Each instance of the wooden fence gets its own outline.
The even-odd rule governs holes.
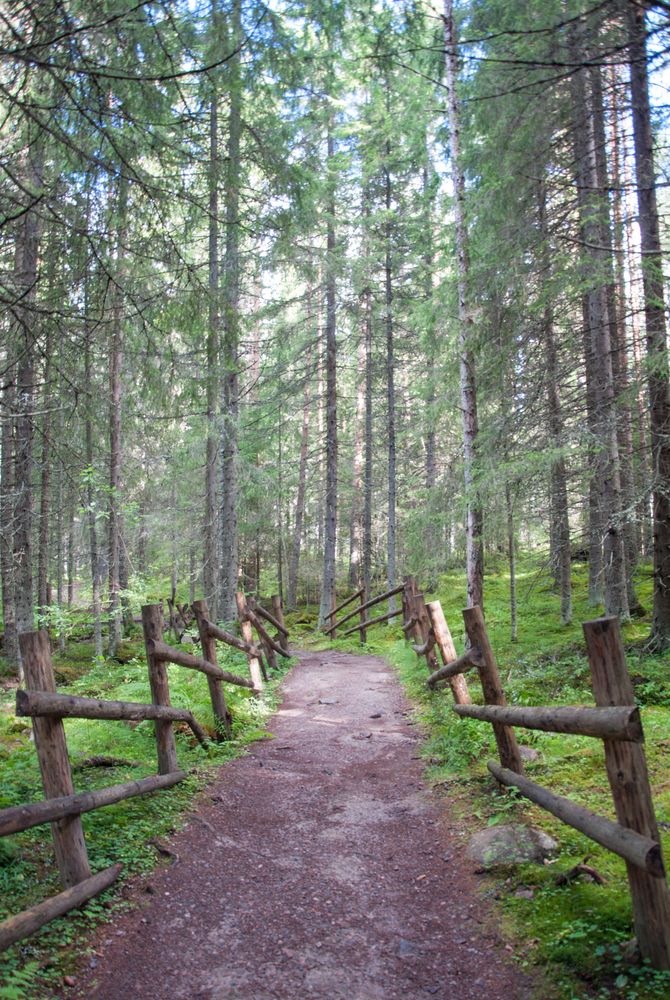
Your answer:
[[[288,636],[278,599],[273,601],[273,614],[255,604],[250,609],[243,594],[237,595],[242,639],[210,622],[206,601],[194,602],[191,612],[198,626],[203,656],[197,656],[163,643],[164,618],[161,603],[141,608],[152,704],[102,700],[60,694],[56,690],[49,635],[45,630],[20,634],[19,639],[24,668],[26,690],[16,691],[16,715],[32,717],[34,739],[45,797],[43,801],[0,810],[0,836],[11,835],[50,822],[54,849],[63,891],[28,910],[0,922],[0,952],[108,888],[118,877],[122,865],[115,865],[92,875],[80,817],[83,813],[136,796],[171,787],[187,776],[179,769],[173,726],[175,722],[186,723],[200,742],[206,746],[209,737],[190,711],[171,706],[167,665],[171,663],[206,674],[218,738],[230,737],[231,717],[225,701],[223,682],[237,685],[260,692],[263,652],[273,664],[275,650],[288,657]],[[82,718],[106,720],[154,720],[157,749],[158,775],[78,794],[74,790],[63,718]],[[215,658],[217,639],[247,654],[251,678],[242,677],[222,669]],[[278,640],[273,639],[260,621],[262,616],[278,632]],[[253,640],[252,625],[257,629],[260,645]]]
[[[462,656],[454,658],[451,664],[431,673],[426,682],[431,689],[457,672],[478,668],[485,705],[456,703],[453,707],[458,716],[485,721],[493,726],[500,762],[488,761],[488,769],[500,784],[517,788],[522,795],[625,860],[632,901],[635,932],[640,954],[659,970],[670,969],[670,897],[643,747],[644,738],[639,710],[634,703],[634,696],[617,618],[605,618],[583,623],[596,707],[552,706],[507,706],[481,609],[475,606],[463,612],[470,647]],[[617,822],[595,813],[525,777],[513,726],[558,733],[575,734],[604,740],[605,762]]]

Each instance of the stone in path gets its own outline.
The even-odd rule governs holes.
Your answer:
[[[416,729],[406,722],[407,703],[390,668],[379,658],[334,653],[304,654],[284,683],[284,702],[270,725],[274,738],[255,744],[247,756],[224,766],[185,828],[170,840],[174,863],[135,883],[130,893],[136,908],[96,932],[95,968],[84,968],[62,996],[101,1000],[427,1000],[520,1000],[530,994],[528,980],[509,963],[476,891],[453,830],[422,782]]]

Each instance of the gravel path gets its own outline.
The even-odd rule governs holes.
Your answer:
[[[327,652],[304,654],[284,683],[284,700],[270,727],[274,738],[255,744],[248,755],[225,766],[185,828],[172,838],[173,863],[132,887],[133,910],[97,932],[95,966],[85,968],[62,996],[102,1000],[428,1000],[521,1000],[531,995],[528,980],[507,961],[461,856],[449,821],[422,782],[416,732],[408,720],[408,706],[390,668],[379,658]]]

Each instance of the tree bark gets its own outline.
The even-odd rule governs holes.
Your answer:
[[[611,237],[608,242],[609,222],[609,207],[606,194],[602,189],[598,172],[596,145],[597,119],[601,109],[597,107],[597,89],[594,94],[593,77],[586,68],[581,68],[572,76],[573,122],[575,161],[575,178],[582,243],[582,269],[586,291],[587,328],[592,366],[587,365],[587,374],[593,377],[593,432],[595,436],[595,465],[592,478],[604,524],[603,554],[604,574],[604,601],[607,614],[625,618],[629,615],[627,596],[625,555],[621,522],[623,516],[613,378],[608,291],[612,276]],[[583,24],[573,31],[572,53],[580,58],[586,55],[577,32],[583,33]]]
[[[109,470],[109,655],[114,656],[122,635],[122,614],[120,600],[121,520],[122,417],[123,314],[123,298],[124,264],[127,224],[128,180],[120,171],[118,182],[117,217],[116,283],[112,292],[111,333],[109,368],[110,401],[109,410],[110,461]]]
[[[307,291],[307,343],[305,355],[305,362],[303,396],[303,405],[297,492],[296,498],[293,540],[289,570],[287,603],[289,608],[295,608],[297,603],[297,586],[305,506],[306,478],[311,410],[312,348],[313,321],[312,304],[312,290],[310,285]]]
[[[218,617],[217,585],[218,581],[217,542],[217,498],[216,494],[218,442],[217,411],[218,368],[220,340],[219,232],[219,198],[220,166],[218,128],[219,110],[218,73],[211,77],[212,94],[210,100],[209,123],[209,153],[208,284],[207,373],[207,431],[205,465],[205,498],[203,568],[202,578],[204,595],[214,618]],[[220,22],[217,0],[212,0],[211,18],[216,44]]]
[[[233,53],[227,64],[229,87],[228,145],[225,202],[226,233],[225,237],[223,330],[224,334],[224,371],[221,448],[221,473],[222,481],[221,520],[220,614],[224,621],[232,621],[236,614],[236,594],[239,570],[238,541],[238,499],[239,339],[240,323],[239,310],[240,288],[240,212],[239,208],[241,173],[242,91],[240,46],[242,39],[241,12],[241,0],[232,0],[231,49]]]
[[[387,139],[386,148],[386,160],[384,173],[386,218],[385,233],[385,261],[384,266],[385,288],[386,373],[387,399],[388,473],[387,567],[387,589],[393,589],[396,581],[396,426],[395,403],[395,369],[393,315],[392,252],[391,242],[392,238],[391,208],[392,204],[392,186],[390,168],[391,144]],[[390,613],[396,610],[396,598],[390,597],[388,607]],[[387,86],[387,114],[390,114]]]
[[[3,622],[3,655],[10,665],[18,664],[19,655],[16,622],[13,551],[14,521],[15,504],[14,500],[15,426],[15,386],[16,374],[11,352],[13,345],[9,341],[5,358],[5,366],[6,370],[2,394],[2,456],[0,468],[0,579],[2,594]]]
[[[651,450],[653,470],[653,531],[654,587],[653,618],[651,638],[654,647],[659,650],[667,648],[670,642],[670,400],[664,286],[654,161],[646,50],[646,19],[644,6],[628,4],[626,8],[629,34],[630,78],[635,153],[635,165],[641,246],[647,353],[647,380],[649,397]]]
[[[331,175],[327,209],[326,298],[326,325],[325,329],[326,349],[326,486],[324,524],[324,549],[322,587],[319,615],[319,626],[323,625],[333,605],[335,594],[336,572],[337,470],[338,453],[337,414],[337,367],[335,260],[335,188],[334,179]],[[327,132],[327,171],[333,173],[335,152],[331,120],[329,116]]]
[[[36,364],[37,318],[36,309],[38,273],[38,260],[41,229],[40,219],[34,206],[25,211],[19,225],[16,242],[15,279],[17,298],[11,310],[20,347],[17,374],[14,487],[14,531],[13,546],[16,625],[18,635],[34,629],[34,605],[32,547],[33,515],[33,447],[34,393]],[[24,183],[31,195],[38,197],[43,181],[43,154],[40,141],[33,138],[33,142],[29,144],[24,167]],[[19,681],[24,677],[19,646]]]
[[[466,539],[467,605],[483,607],[483,580],[484,564],[483,541],[483,511],[475,480],[478,429],[477,397],[474,356],[471,341],[472,316],[469,304],[469,275],[470,265],[465,207],[465,181],[460,150],[460,109],[457,91],[457,44],[453,0],[444,0],[444,26],[446,57],[445,61],[448,105],[450,161],[454,196],[454,211],[456,226],[461,404],[463,425],[463,460],[465,493],[467,506]]]

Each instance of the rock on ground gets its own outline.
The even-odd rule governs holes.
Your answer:
[[[473,835],[468,844],[466,853],[469,858],[485,867],[531,862],[542,863],[557,851],[558,845],[550,836],[538,829],[519,824],[509,824],[489,827]]]

